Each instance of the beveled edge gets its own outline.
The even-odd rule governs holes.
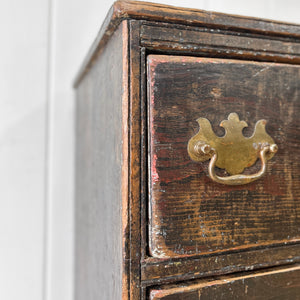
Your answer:
[[[133,1],[121,0],[115,2],[109,10],[96,38],[83,62],[81,67],[74,81],[74,87],[76,88],[85,74],[92,65],[95,57],[98,52],[106,43],[109,38],[114,32],[120,23],[124,20],[128,19],[145,20],[170,23],[185,24],[191,26],[207,25],[208,27],[229,30],[235,30],[247,32],[252,32],[257,34],[277,36],[282,37],[291,37],[300,39],[300,25],[289,23],[265,19],[220,13],[189,8],[182,8],[173,6],[141,1]]]
[[[290,272],[300,272],[300,264],[296,264],[291,266],[285,266],[284,268],[276,266],[268,269],[257,270],[247,273],[243,273],[229,274],[218,276],[214,278],[212,277],[204,279],[193,280],[186,282],[183,284],[170,284],[162,285],[158,287],[154,287],[149,289],[149,300],[155,300],[166,299],[170,296],[181,295],[181,299],[185,299],[184,293],[194,292],[200,290],[204,288],[214,287],[222,285],[230,284],[236,281],[243,281],[247,279],[253,279],[259,277],[270,276],[278,274],[286,274]]]
[[[299,241],[284,241],[263,246],[258,246],[246,249],[238,249],[216,253],[211,253],[190,257],[159,258],[149,257],[142,261],[141,278],[143,285],[149,286],[154,285],[196,279],[211,276],[223,275],[233,273],[253,270],[257,270],[272,267],[300,263],[300,245]],[[210,268],[213,264],[214,268]],[[231,264],[233,260],[235,263]]]

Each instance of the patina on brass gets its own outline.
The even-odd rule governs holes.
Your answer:
[[[209,176],[215,181],[223,184],[232,185],[237,185],[249,183],[261,177],[266,172],[266,161],[273,157],[277,150],[277,146],[272,138],[265,132],[266,120],[260,120],[256,123],[254,132],[251,137],[245,137],[242,133],[243,128],[248,126],[245,121],[240,121],[237,113],[230,113],[227,120],[222,121],[220,125],[225,129],[225,135],[221,137],[216,136],[212,129],[210,122],[205,118],[199,118],[197,121],[200,126],[199,132],[188,141],[188,153],[193,161],[202,162],[211,159],[209,166]],[[256,162],[259,157],[261,161],[261,168],[259,172],[251,175],[245,175],[241,174],[245,168],[252,166]],[[226,170],[232,176],[224,177],[217,176],[215,173],[215,166]]]

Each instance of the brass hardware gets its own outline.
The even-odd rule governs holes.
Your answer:
[[[263,176],[266,170],[266,161],[272,158],[277,151],[278,148],[273,139],[265,132],[266,120],[260,120],[256,123],[254,132],[252,136],[248,138],[242,134],[243,128],[248,126],[245,121],[240,121],[237,113],[230,113],[227,120],[222,121],[220,125],[225,129],[225,135],[221,137],[216,136],[211,127],[210,121],[205,118],[199,118],[197,121],[200,126],[199,132],[188,141],[188,153],[193,161],[202,162],[211,159],[208,168],[211,179],[219,183],[230,185],[240,185],[249,183]],[[256,162],[259,157],[261,161],[261,168],[259,172],[251,175],[245,175],[241,174],[245,168],[252,166]],[[220,177],[215,174],[215,166],[226,170],[232,176],[224,177]]]

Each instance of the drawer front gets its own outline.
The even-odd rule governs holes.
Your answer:
[[[160,299],[169,300],[176,300],[187,299],[191,300],[218,299],[265,299],[278,299],[293,300],[300,299],[300,267],[296,267],[287,269],[241,276],[229,277],[225,277],[209,281],[199,281],[195,283],[168,287],[168,286],[157,289],[150,290],[150,300],[156,300]]]
[[[149,144],[149,249],[153,257],[171,257],[190,256],[209,253],[300,241],[300,101],[300,67],[296,65],[177,56],[149,55],[148,60]],[[189,141],[199,130],[198,118],[206,118],[211,124],[214,135],[221,137],[225,130],[218,125],[233,112],[237,113],[241,120],[247,121],[248,126],[242,133],[246,137],[253,135],[255,123],[263,118],[267,121],[266,131],[278,146],[278,151],[274,157],[268,161],[265,173],[260,179],[244,185],[226,185],[215,182],[209,177],[208,170],[211,161],[199,162],[192,160],[187,150]],[[257,174],[262,166],[259,158],[253,166],[245,169],[244,174]],[[228,176],[226,170],[216,168],[218,176]]]

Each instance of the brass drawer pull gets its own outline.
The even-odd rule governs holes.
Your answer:
[[[193,161],[202,162],[211,158],[208,169],[211,179],[219,183],[230,185],[240,185],[249,183],[260,178],[266,172],[266,161],[272,158],[277,151],[277,146],[272,138],[265,132],[266,120],[261,120],[256,123],[254,132],[252,136],[248,138],[242,135],[242,129],[248,125],[245,121],[240,121],[237,113],[230,113],[227,120],[222,121],[220,125],[225,129],[225,135],[221,137],[216,136],[212,129],[210,122],[205,118],[199,118],[197,121],[200,126],[199,132],[188,141],[188,153]],[[261,161],[261,168],[259,172],[251,175],[245,175],[241,174],[245,168],[252,166],[259,157]],[[231,176],[225,177],[221,177],[215,174],[215,166],[226,170]]]

